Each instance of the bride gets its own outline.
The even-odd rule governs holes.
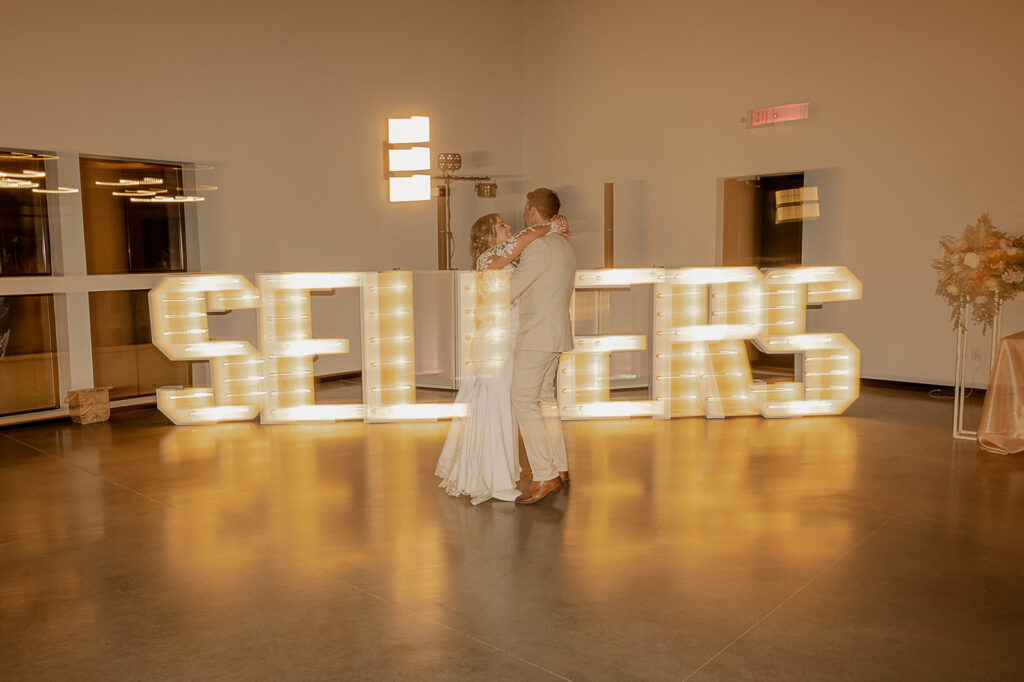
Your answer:
[[[515,487],[521,472],[518,454],[518,429],[511,405],[510,394],[516,333],[518,326],[518,310],[514,301],[509,316],[493,316],[483,320],[477,329],[470,353],[472,358],[492,357],[505,358],[500,364],[489,363],[488,370],[464,372],[455,403],[467,405],[467,416],[453,419],[435,471],[442,480],[439,485],[451,496],[469,495],[474,506],[491,498],[512,502],[522,493]],[[525,229],[511,237],[511,227],[497,214],[488,214],[478,219],[471,228],[471,251],[476,271],[495,270],[514,271],[518,263],[518,257],[531,242],[554,229],[568,236],[568,222],[558,214],[548,223]]]

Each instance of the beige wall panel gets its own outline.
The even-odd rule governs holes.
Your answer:
[[[864,283],[864,301],[811,311],[809,327],[845,332],[861,349],[864,377],[953,383],[954,340],[944,303],[934,295],[935,278],[930,265],[940,235],[959,232],[987,209],[1002,230],[1024,233],[1024,166],[1020,162],[1024,133],[1015,116],[1024,106],[1024,46],[1018,30],[1024,23],[1024,3],[995,0],[937,5],[921,1],[844,3],[799,1],[714,3],[592,0],[526,1],[524,16],[543,16],[544,30],[524,31],[524,175],[533,183],[553,185],[567,201],[580,268],[598,267],[602,261],[603,182],[616,182],[616,266],[709,265],[716,263],[717,179],[804,170],[809,184],[821,184],[821,218],[804,229],[827,231],[814,237],[814,255],[829,259],[804,264],[846,264]],[[738,121],[750,108],[810,101],[810,120],[752,131]],[[1007,334],[1024,328],[1024,300],[1009,305],[1003,327]],[[987,359],[970,369],[980,382],[987,373]],[[549,97],[554,106],[535,107],[538,95]],[[977,345],[986,357],[988,341],[978,335]],[[558,49],[549,49],[551,35],[558,37]]]

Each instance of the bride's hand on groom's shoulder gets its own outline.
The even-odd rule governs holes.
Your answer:
[[[561,235],[566,237],[570,236],[570,232],[568,220],[562,214],[557,214],[551,219],[554,223],[554,229]]]

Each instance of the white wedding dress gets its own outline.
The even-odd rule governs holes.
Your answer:
[[[442,480],[439,485],[451,496],[469,495],[474,506],[491,498],[513,502],[521,493],[516,487],[521,471],[518,455],[518,427],[511,405],[510,396],[515,340],[518,327],[518,308],[513,304],[509,315],[490,317],[481,321],[471,346],[471,360],[487,358],[486,370],[465,372],[455,402],[467,406],[466,417],[453,419],[435,471]],[[485,270],[495,255],[508,248],[508,241],[484,252],[477,260],[477,270]],[[512,263],[503,268],[510,273],[516,268]],[[469,367],[481,366],[475,363]]]

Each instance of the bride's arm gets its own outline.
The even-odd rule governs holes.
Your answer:
[[[493,255],[486,269],[501,269],[519,257],[523,250],[536,239],[546,234],[550,229],[549,225],[528,228],[499,244],[493,247]]]
[[[535,240],[547,234],[552,230],[556,230],[564,236],[568,236],[568,222],[562,215],[555,215],[550,222],[524,229],[509,239],[493,247],[494,253],[485,269],[501,269],[519,257],[525,248]]]

